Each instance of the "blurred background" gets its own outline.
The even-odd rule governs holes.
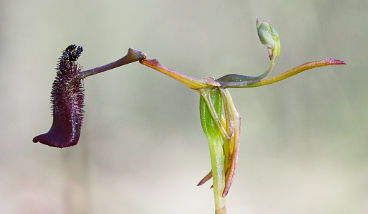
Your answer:
[[[201,187],[196,187],[197,182],[210,170],[210,158],[206,139],[201,129],[198,110],[199,95],[185,86],[155,71],[136,63],[85,79],[85,117],[80,140],[77,146],[59,149],[32,143],[32,137],[47,132],[51,125],[50,94],[51,86],[56,74],[55,67],[62,50],[70,44],[82,45],[85,50],[78,62],[86,69],[110,62],[124,56],[129,46],[146,52],[149,58],[158,58],[163,65],[196,77],[219,76],[230,73],[257,75],[265,70],[268,62],[266,49],[258,40],[255,27],[256,17],[270,22],[277,28],[281,41],[281,53],[273,76],[305,62],[331,57],[347,61],[348,65],[315,69],[270,86],[248,89],[230,89],[243,121],[238,171],[227,199],[228,213],[277,214],[345,213],[368,214],[368,188],[367,79],[367,66],[368,1],[319,0],[303,1],[282,0],[218,1],[174,1],[170,0],[148,1],[81,1],[1,0],[0,5],[0,134],[2,138],[0,146],[0,213],[8,214],[151,213],[214,213],[214,205],[209,183]]]

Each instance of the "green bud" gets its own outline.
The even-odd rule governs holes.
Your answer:
[[[256,21],[257,32],[260,40],[262,44],[266,46],[268,48],[269,56],[272,61],[273,57],[277,58],[279,54],[280,50],[280,45],[279,36],[276,30],[272,25],[267,22],[263,22],[259,23],[258,17]]]
[[[262,44],[265,45],[269,48],[273,48],[275,44],[275,42],[272,35],[272,30],[270,24],[266,22],[259,23],[257,18],[257,30],[259,38]]]

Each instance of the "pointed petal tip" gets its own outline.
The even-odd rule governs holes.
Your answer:
[[[202,180],[195,186],[201,186],[207,182],[209,180]]]
[[[225,190],[224,190],[222,194],[222,196],[224,199],[227,195],[229,191],[229,189]]]
[[[212,178],[212,170],[202,178],[197,185],[198,186],[200,186],[207,182],[208,180]]]
[[[334,65],[346,65],[347,63],[341,60],[334,59],[332,58],[328,58],[324,60],[329,64]]]

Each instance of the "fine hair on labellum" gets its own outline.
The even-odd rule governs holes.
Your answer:
[[[80,136],[81,126],[82,126],[83,112],[84,92],[82,80],[84,78],[80,74],[80,67],[76,61],[77,61],[83,50],[82,46],[70,45],[63,51],[57,66],[57,75],[52,86],[51,97],[53,121],[50,129],[47,133],[36,136],[33,140],[34,144],[38,142],[54,147],[58,147],[60,148],[72,146],[77,144]]]

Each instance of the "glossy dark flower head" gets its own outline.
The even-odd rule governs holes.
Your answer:
[[[60,148],[72,146],[77,144],[79,139],[83,116],[83,105],[84,99],[82,77],[80,74],[80,67],[76,61],[82,53],[83,49],[81,46],[69,45],[63,52],[61,57],[59,58],[59,62],[57,68],[57,75],[52,86],[51,97],[53,121],[51,128],[47,133],[36,136],[33,140],[34,144],[38,142],[54,147],[58,147]]]

